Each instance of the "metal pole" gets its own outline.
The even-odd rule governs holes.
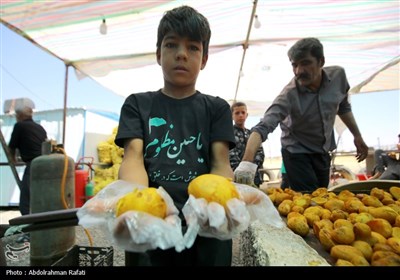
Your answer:
[[[234,98],[234,102],[236,102],[240,81],[245,57],[249,42],[249,39],[253,23],[254,17],[255,15],[258,2],[258,0],[255,0],[253,3],[253,7],[247,33],[246,39],[243,45],[243,53],[240,68],[238,75],[236,90]]]
[[[0,142],[2,146],[8,161],[8,163],[7,163],[10,167],[16,182],[20,190],[22,189],[22,183],[20,178],[16,169],[16,165],[10,151],[8,146],[6,143],[2,132],[0,128]],[[21,165],[26,165],[24,164],[18,164]]]
[[[65,143],[66,127],[66,123],[67,105],[68,85],[68,76],[69,64],[65,64],[66,68],[65,78],[64,89],[64,99],[63,118],[63,129],[62,142],[64,149],[65,147]]]

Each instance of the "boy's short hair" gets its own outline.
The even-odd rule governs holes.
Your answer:
[[[323,58],[324,58],[324,54],[323,47],[322,43],[316,38],[303,38],[295,43],[289,50],[288,52],[288,56],[291,61],[295,61],[300,59],[304,57],[309,53],[314,57],[318,59],[319,60]]]
[[[238,101],[239,102],[234,102],[231,106],[231,112],[235,111],[234,110],[234,108],[238,107],[245,106],[247,110],[247,106],[244,102]]]
[[[165,35],[171,31],[176,33],[180,36],[189,38],[195,41],[202,42],[203,48],[203,56],[208,54],[209,43],[211,35],[210,25],[208,21],[205,17],[192,7],[186,6],[181,6],[166,12],[160,21],[158,28],[157,45],[157,51],[161,48],[162,41]]]

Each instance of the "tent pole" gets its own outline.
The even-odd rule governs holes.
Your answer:
[[[66,68],[65,76],[64,91],[64,99],[63,118],[63,127],[62,142],[64,149],[65,147],[65,143],[66,125],[66,121],[67,107],[67,103],[68,85],[68,76],[69,64],[65,64]]]
[[[242,71],[243,66],[246,53],[249,43],[249,39],[251,30],[252,28],[254,17],[255,15],[258,2],[258,0],[254,0],[253,5],[253,7],[249,24],[246,38],[245,42],[243,44],[243,53],[240,68],[238,75],[236,90],[234,98],[234,102],[236,102],[237,95],[238,93],[239,85],[241,77]]]

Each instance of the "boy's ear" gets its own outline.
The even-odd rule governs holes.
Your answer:
[[[202,62],[201,69],[202,71],[205,67],[208,60],[208,54],[206,55],[204,55],[202,59]]]
[[[156,52],[157,63],[161,66],[161,61],[160,63],[161,58],[161,54],[160,49],[157,49]]]

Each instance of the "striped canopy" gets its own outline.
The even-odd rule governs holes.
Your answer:
[[[367,91],[383,91],[399,88],[400,35],[399,30],[399,0],[393,0],[252,0],[193,0],[169,1],[165,0],[149,1],[31,1],[2,0],[0,14],[2,23],[76,69],[80,77],[89,76],[105,87],[122,96],[137,92],[157,89],[163,86],[162,72],[155,58],[157,26],[164,12],[180,5],[191,5],[208,18],[212,31],[209,60],[205,69],[200,73],[197,86],[202,92],[219,96],[228,100],[272,101],[293,75],[287,55],[288,48],[297,40],[304,37],[318,37],[325,46],[326,65],[340,65],[345,67],[353,93]],[[100,34],[99,28],[104,19],[107,26],[107,35]],[[255,14],[261,24],[260,28],[253,28]]]

